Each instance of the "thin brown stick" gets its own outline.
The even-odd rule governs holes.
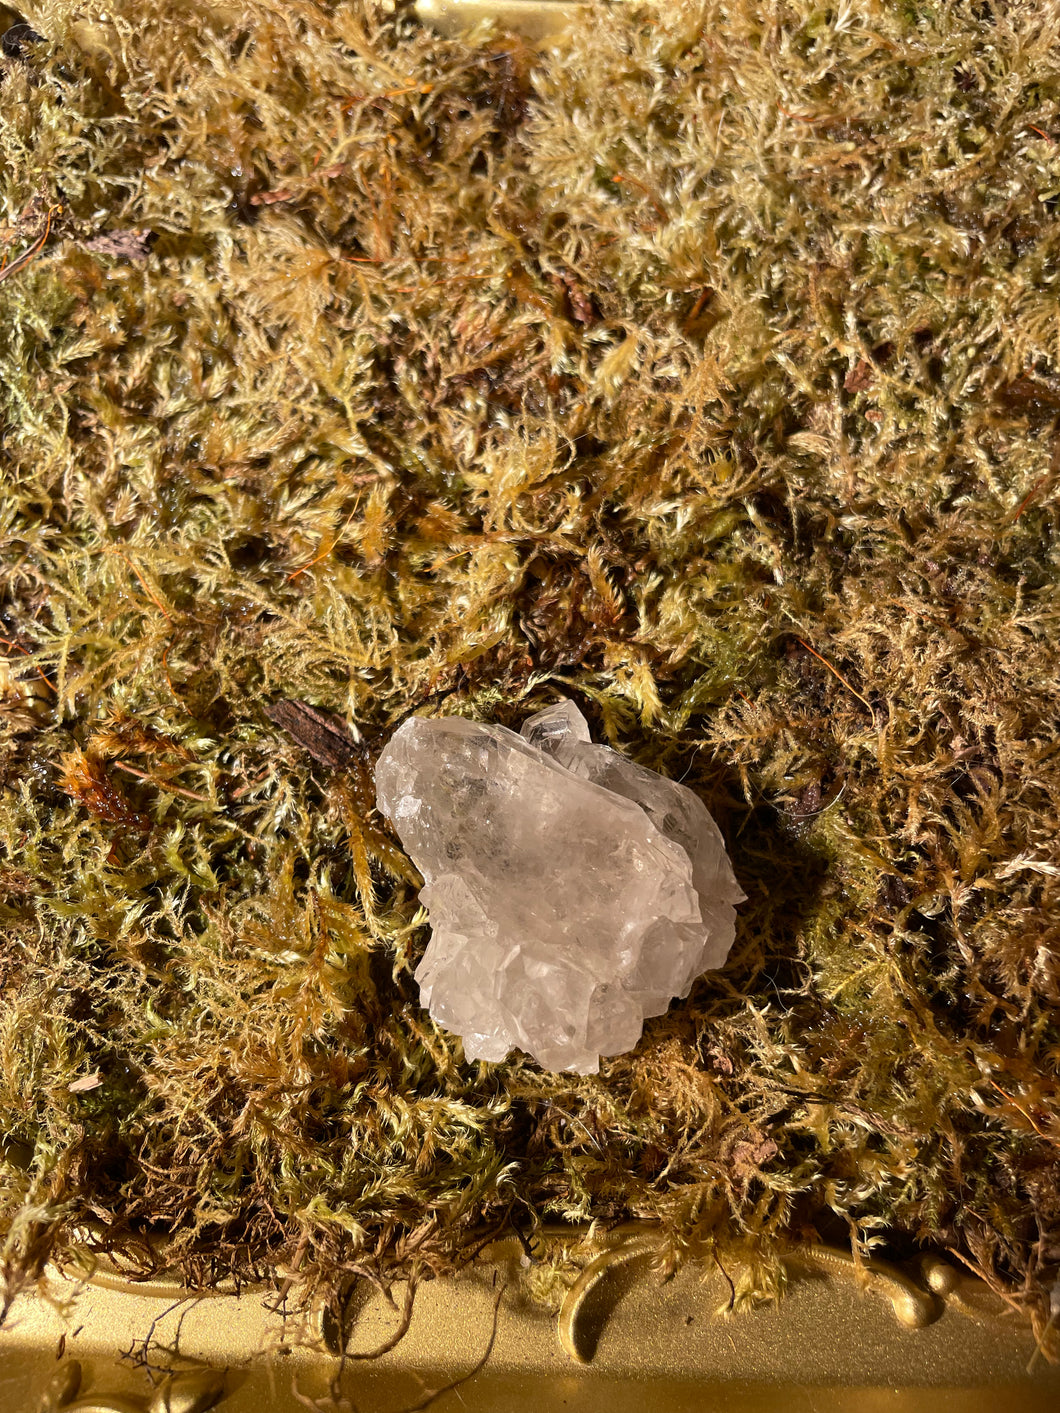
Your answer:
[[[991,1078],[990,1083],[1005,1100],[1019,1113],[1024,1117],[1038,1135],[1047,1141],[1055,1144],[1057,1140],[1041,1129],[1028,1110],[1021,1105],[1016,1098],[1009,1094],[995,1081]]]
[[[795,639],[808,651],[822,662],[828,669],[858,700],[862,702],[874,717],[873,707],[862,694],[858,692],[848,680],[825,658],[815,649],[799,637]]]
[[[1032,499],[1047,482],[1050,478],[1049,473],[1037,480],[1022,500],[1011,518],[1011,523],[1016,523]]]
[[[145,593],[167,620],[172,623],[172,617],[156,594],[151,589],[141,572],[132,559],[122,551],[116,549],[111,552],[116,553],[123,559],[139,581]]]
[[[315,557],[299,568],[287,575],[286,582],[292,581],[330,555],[335,549],[351,523],[360,505],[360,496],[358,500],[340,528],[335,534],[333,539]]]
[[[177,786],[138,769],[120,760],[114,763],[115,768],[120,769],[131,775],[156,786],[173,794],[178,795],[200,802],[209,804],[210,800],[208,796]]]
[[[370,95],[359,94],[353,95],[341,103],[341,111],[348,113],[358,104],[391,99],[409,94],[428,95],[433,91],[435,85],[428,83],[396,88],[380,94]]]
[[[234,801],[242,798],[269,779],[274,773],[271,766],[268,770],[254,780],[229,793],[229,799]]]
[[[21,653],[27,657],[31,657],[29,651],[20,644],[11,639],[4,637],[0,637],[0,645],[7,649],[12,649]],[[34,669],[49,690],[54,694],[57,690],[54,685],[50,682],[40,667],[33,663]]]
[[[665,224],[669,218],[665,208],[649,187],[638,179],[623,171],[613,173],[612,180],[618,184],[628,184],[639,190],[647,199],[653,207],[659,217],[660,221]]]
[[[62,210],[61,204],[50,208],[47,213],[44,231],[37,238],[29,248],[9,264],[5,263],[0,269],[0,283],[11,277],[31,262],[44,246],[49,238],[53,214]]]

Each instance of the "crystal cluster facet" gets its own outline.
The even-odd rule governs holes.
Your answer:
[[[601,1056],[621,1054],[637,1044],[645,1018],[663,1013],[674,996],[685,997],[699,973],[723,965],[734,937],[734,904],[742,900],[718,826],[694,792],[591,741],[586,722],[572,702],[565,702],[530,717],[520,733],[455,717],[408,719],[392,737],[375,771],[378,801],[426,881],[420,896],[429,913],[433,935],[416,975],[423,1001],[436,1021],[463,1037],[466,1058],[500,1061],[517,1045],[548,1069],[595,1073]]]

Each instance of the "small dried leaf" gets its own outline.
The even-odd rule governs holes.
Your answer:
[[[774,1140],[763,1136],[758,1141],[737,1143],[732,1152],[732,1164],[734,1172],[739,1176],[751,1176],[778,1154],[779,1150]]]
[[[124,260],[140,260],[146,258],[154,233],[148,228],[135,228],[123,231],[103,232],[82,241],[83,248],[97,254],[105,255]]]
[[[60,757],[61,772],[60,785],[64,791],[96,817],[108,823],[123,824],[144,833],[149,827],[149,821],[132,808],[121,791],[110,778],[102,761],[89,752],[76,749]]]
[[[313,707],[306,703],[284,699],[272,704],[265,709],[267,717],[284,730],[319,762],[333,769],[347,769],[358,757],[357,745],[341,718]]]
[[[67,1087],[70,1093],[85,1093],[100,1087],[103,1082],[98,1070],[69,1083]]]
[[[998,390],[995,397],[1005,410],[1015,414],[1023,413],[1035,418],[1049,418],[1060,410],[1060,379],[1023,375]]]
[[[865,359],[860,359],[853,369],[848,372],[843,385],[847,392],[856,393],[864,390],[873,384],[875,376],[875,371],[872,364]]]
[[[282,203],[292,200],[298,194],[289,190],[276,190],[256,193],[250,197],[250,206],[270,205]]]

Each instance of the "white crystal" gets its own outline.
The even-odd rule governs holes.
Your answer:
[[[717,824],[694,792],[591,741],[586,722],[574,703],[566,702],[527,719],[521,733],[456,717],[408,719],[393,735],[376,768],[377,799],[426,881],[420,896],[429,913],[433,935],[416,974],[423,1002],[437,1022],[462,1036],[466,1058],[500,1061],[517,1045],[549,1069],[596,1073],[600,1056],[621,1054],[637,1044],[645,1018],[663,1013],[674,996],[685,997],[699,973],[723,965],[734,938],[734,904],[742,900]]]

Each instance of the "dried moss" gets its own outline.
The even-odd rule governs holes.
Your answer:
[[[546,56],[496,32],[446,42],[371,4],[46,1],[24,16],[43,37],[0,62],[0,239],[14,273],[0,275],[2,721],[0,1099],[3,1266],[9,1294],[83,1236],[149,1264],[137,1233],[158,1233],[190,1279],[297,1271],[331,1289],[347,1275],[444,1271],[491,1230],[547,1218],[659,1218],[678,1247],[843,1231],[902,1253],[927,1242],[963,1256],[1042,1320],[1059,1262],[1057,539],[1060,19],[1046,1],[845,6],[746,0],[606,14]],[[409,711],[461,712],[513,723],[560,693],[574,696],[614,745],[698,788],[722,820],[748,900],[732,960],[594,1079],[544,1075],[531,1064],[473,1065],[418,1009],[411,972],[426,940],[412,872],[372,808],[371,761]],[[288,696],[346,717],[360,746],[348,771],[327,771],[283,733],[268,710]]]

